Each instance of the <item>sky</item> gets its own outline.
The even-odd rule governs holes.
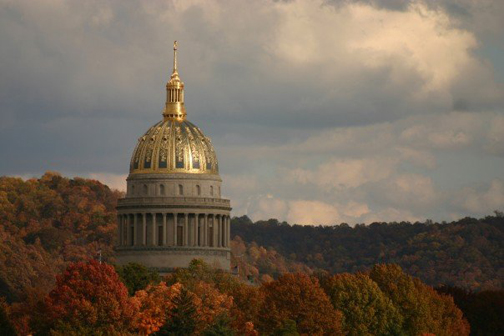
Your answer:
[[[231,199],[234,217],[246,214],[254,220],[273,218],[306,225],[395,221],[452,220],[467,216],[485,216],[504,209],[504,15],[504,0],[457,0],[417,1],[395,0],[304,0],[282,1],[263,0],[107,1],[76,1],[54,0],[22,1],[0,0],[0,175],[13,175],[27,178],[51,171],[97,179],[123,191],[131,154],[139,136],[161,119],[166,83],[171,73],[173,40],[179,40],[179,73],[185,84],[188,119],[200,127],[213,141],[219,160],[224,196]]]

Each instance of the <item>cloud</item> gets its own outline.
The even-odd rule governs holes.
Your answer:
[[[341,222],[340,214],[336,208],[328,204],[317,201],[292,201],[289,208],[289,212],[286,220],[291,223],[310,225],[331,224],[335,224]]]
[[[462,192],[457,194],[454,200],[454,204],[469,213],[481,215],[489,214],[495,210],[500,210],[504,209],[504,182],[498,178],[491,181],[486,190],[481,187],[477,188],[471,187],[467,187],[462,190]]]
[[[286,174],[287,179],[293,182],[297,182],[302,184],[313,183],[325,190],[353,188],[357,187],[369,182],[375,182],[383,179],[391,175],[397,163],[394,158],[383,158],[346,159],[332,159],[331,161],[321,164],[315,171],[297,168],[290,171]]]
[[[90,173],[87,177],[91,179],[94,179],[99,181],[105,184],[111,188],[111,189],[115,189],[121,191],[126,191],[126,181],[127,175],[125,174],[98,173],[97,173]]]
[[[442,0],[438,1],[375,0],[341,1],[304,0],[284,1],[157,1],[141,2],[7,1],[0,1],[0,142],[0,173],[22,175],[54,170],[100,179],[115,188],[123,189],[130,156],[137,138],[160,118],[171,64],[173,39],[179,40],[179,69],[186,86],[187,115],[213,140],[220,161],[224,194],[231,198],[236,216],[247,213],[256,218],[278,217],[308,224],[432,218],[480,213],[486,203],[494,206],[486,192],[498,199],[498,186],[491,189],[492,181],[504,179],[501,167],[504,162],[504,88],[495,75],[499,65],[486,49],[502,47],[503,1]]]

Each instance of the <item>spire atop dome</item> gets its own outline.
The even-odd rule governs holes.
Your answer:
[[[174,48],[173,46],[174,51],[173,68],[173,74],[177,73],[177,50],[178,44],[177,46],[177,41],[174,41]]]
[[[165,108],[163,112],[164,120],[173,120],[182,121],[186,119],[186,112],[184,104],[184,83],[180,80],[177,67],[177,52],[178,46],[177,41],[174,41],[174,46],[173,71],[170,79],[166,85],[167,94]]]

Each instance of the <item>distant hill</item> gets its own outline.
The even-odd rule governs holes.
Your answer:
[[[29,291],[48,291],[52,286],[56,275],[64,269],[68,262],[93,258],[100,249],[105,259],[113,257],[113,244],[116,234],[116,215],[115,206],[121,193],[110,189],[98,181],[79,178],[70,179],[63,177],[57,173],[48,172],[39,179],[24,180],[12,177],[0,177],[0,296],[5,296],[9,302],[23,300]]]
[[[61,273],[70,262],[92,259],[101,251],[103,261],[115,262],[113,247],[117,236],[116,209],[117,199],[122,196],[121,192],[111,189],[98,181],[76,177],[71,179],[54,172],[48,172],[40,178],[25,180],[14,177],[0,177],[0,301],[3,296],[10,302],[21,301],[35,293],[44,293],[53,287],[56,274]],[[260,280],[264,275],[298,271],[311,274],[311,269],[301,263],[283,257],[273,249],[247,243],[238,238],[233,240],[232,247],[235,257],[234,262],[240,266],[240,275],[255,281]]]
[[[231,228],[233,237],[238,236],[246,242],[254,242],[262,246],[273,249],[285,257],[288,261],[302,263],[313,270],[320,269],[331,273],[352,272],[370,269],[375,263],[397,263],[408,273],[433,286],[444,285],[456,286],[472,290],[495,289],[502,289],[504,285],[504,215],[497,211],[495,215],[480,219],[466,218],[449,223],[413,223],[406,222],[396,223],[373,223],[369,225],[357,225],[353,228],[345,224],[333,226],[310,226],[292,225],[272,219],[254,223],[246,216],[233,219]]]
[[[273,220],[252,223],[247,217],[234,218],[232,222],[232,237],[233,265],[239,265],[239,274],[254,281],[266,281],[283,273],[290,272],[312,273],[318,270],[326,270],[333,273],[366,270],[376,263],[398,263],[409,273],[432,285],[454,285],[468,289],[503,289],[504,267],[504,219],[501,213],[478,220],[469,218],[447,224],[417,223],[374,223],[369,226],[359,225],[354,228],[344,225],[331,227],[293,226]],[[61,272],[69,262],[95,258],[99,249],[105,261],[114,262],[114,247],[116,236],[116,203],[123,193],[111,189],[98,181],[80,178],[69,179],[53,172],[48,172],[38,179],[25,180],[13,177],[0,177],[0,297],[4,297],[10,302],[23,300],[32,292],[46,292],[53,286],[55,275]]]

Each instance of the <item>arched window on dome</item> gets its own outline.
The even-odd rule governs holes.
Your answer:
[[[183,185],[181,184],[180,183],[178,187],[179,193],[179,195],[183,195]]]
[[[148,187],[145,183],[143,186],[143,194],[146,195],[148,194]]]
[[[165,194],[165,187],[162,183],[160,186],[160,195],[164,196]]]
[[[200,185],[196,185],[196,188],[197,196],[201,196],[201,189]]]
[[[214,194],[214,187],[212,186],[210,186],[210,195],[213,196]]]

